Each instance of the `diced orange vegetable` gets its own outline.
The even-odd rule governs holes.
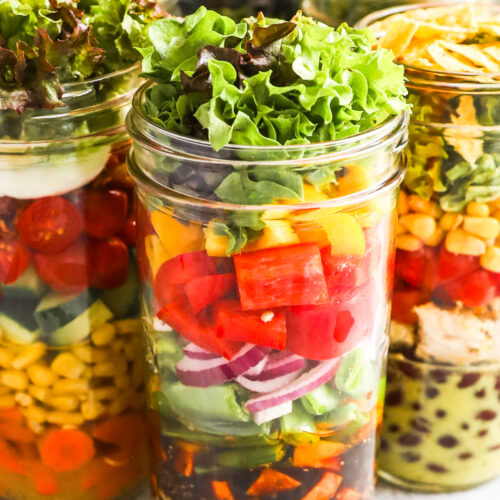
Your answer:
[[[121,467],[110,468],[110,472],[106,476],[102,485],[99,487],[97,495],[98,500],[108,500],[117,496],[121,490],[130,485],[132,485],[139,476],[141,472],[140,466],[135,462],[132,462]]]
[[[336,500],[361,500],[361,494],[357,491],[353,489],[345,487],[337,494]]]
[[[318,442],[306,445],[296,446],[294,450],[293,463],[296,467],[308,467],[321,468],[325,467],[329,464],[335,464],[336,462],[331,460],[343,453],[347,448],[346,444],[330,441],[320,440]]]
[[[228,483],[225,481],[212,481],[212,486],[214,493],[215,498],[218,500],[234,500],[234,498],[229,487]]]
[[[22,474],[26,471],[19,457],[13,448],[9,446],[6,442],[0,439],[0,467],[8,471],[17,473]]]
[[[130,413],[107,419],[102,422],[95,427],[92,433],[93,437],[103,442],[115,444],[132,439],[141,439],[144,437],[146,430],[144,421],[142,417],[134,413]]]
[[[290,476],[270,468],[267,468],[262,471],[260,475],[247,491],[247,495],[255,496],[272,494],[281,491],[294,489],[301,485],[301,483]]]
[[[301,243],[316,243],[319,248],[330,246],[330,242],[326,233],[325,230],[316,224],[312,223],[301,223],[293,226],[293,230],[294,229]]]
[[[83,431],[75,429],[56,429],[51,431],[40,440],[38,444],[40,455],[44,464],[58,472],[75,470],[89,462],[93,457],[95,453],[94,443],[91,437]]]
[[[192,475],[194,464],[195,455],[200,449],[200,447],[196,445],[182,441],[176,440],[176,449],[174,461],[174,467],[176,471],[180,474],[188,477]]]
[[[20,456],[25,460],[38,460],[38,452],[36,447],[36,443],[19,442],[15,444]]]
[[[52,469],[38,461],[30,461],[26,463],[26,468],[28,475],[33,482],[38,492],[42,495],[51,495],[59,493],[59,488],[56,477]]]
[[[86,465],[81,469],[80,478],[80,485],[83,490],[87,490],[96,486],[104,482],[107,476],[113,469],[111,466],[106,463],[103,458],[99,458],[93,460]]]
[[[339,195],[343,196],[351,194],[368,188],[375,183],[375,179],[372,173],[367,169],[354,164],[346,166],[347,174],[337,179],[337,184],[336,189]]]
[[[23,425],[13,421],[8,422],[0,422],[0,438],[5,439],[9,441],[20,442],[35,442],[37,438],[36,434],[28,428]]]
[[[301,500],[328,500],[332,499],[339,487],[343,479],[340,475],[336,474],[333,472],[325,472],[320,480]]]
[[[17,407],[12,407],[8,408],[4,408],[0,409],[0,421],[5,421],[21,423],[23,422],[23,416],[21,410]]]

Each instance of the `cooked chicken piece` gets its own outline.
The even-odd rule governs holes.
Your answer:
[[[416,341],[415,330],[414,326],[398,322],[392,319],[390,327],[390,341],[391,349],[400,350],[406,348],[410,348],[414,346]]]

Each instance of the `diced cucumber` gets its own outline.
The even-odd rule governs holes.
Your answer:
[[[38,339],[40,332],[38,325],[34,318],[33,313],[36,303],[30,300],[22,300],[9,298],[0,299],[0,330],[3,334],[3,338],[11,342],[18,344],[29,344]]]
[[[92,331],[113,318],[113,314],[106,306],[102,300],[99,299],[94,302],[82,313],[70,322],[58,329],[51,332],[47,337],[48,343],[57,346],[67,345],[79,342],[85,339]]]
[[[116,318],[124,318],[128,316],[137,314],[139,310],[139,288],[137,263],[131,254],[128,276],[124,284],[120,287],[103,292],[102,299],[107,306],[113,313]]]
[[[37,301],[41,298],[48,288],[39,277],[33,266],[30,266],[17,280],[16,282],[9,285],[2,285],[2,289],[3,295],[7,298],[14,298],[25,299]]]
[[[99,293],[95,290],[89,289],[82,293],[75,295],[65,295],[54,292],[47,294],[40,302],[35,311],[35,317],[40,327],[41,331],[47,334],[63,327],[74,320],[88,309],[91,305],[99,299]]]
[[[295,401],[293,404],[293,411],[280,419],[281,431],[282,438],[286,443],[294,445],[311,444],[319,440],[314,420],[312,416],[304,410],[300,401]]]

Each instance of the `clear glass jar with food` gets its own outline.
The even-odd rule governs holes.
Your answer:
[[[133,497],[146,485],[147,457],[142,344],[138,300],[133,184],[127,172],[125,159],[130,143],[123,124],[135,89],[140,85],[140,65],[129,60],[126,54],[118,60],[109,57],[111,47],[103,51],[105,28],[70,4],[41,6],[21,3],[0,5],[2,39],[0,73],[0,496],[6,500],[37,499],[92,500]],[[113,32],[121,35],[120,42],[122,49],[130,42],[118,19]],[[140,7],[131,4],[123,19]],[[96,18],[104,4],[94,3]],[[98,31],[98,41],[91,37],[92,30]],[[33,19],[44,25],[38,31]],[[138,61],[139,52],[128,56]]]
[[[157,59],[149,68],[157,83],[148,82],[137,94],[126,124],[133,141],[128,166],[139,188],[138,249],[141,276],[145,279],[143,298],[147,351],[147,384],[154,455],[153,484],[157,498],[186,499],[300,498],[371,499],[374,493],[374,457],[383,397],[389,297],[392,284],[397,187],[404,170],[400,160],[406,137],[406,119],[402,73],[387,51],[371,51],[372,36],[369,32],[338,31],[297,15],[292,21],[272,24],[262,17],[236,25],[228,19],[203,9],[179,24],[175,41],[165,37],[159,50],[169,53],[171,43],[185,60]],[[379,90],[392,94],[391,108],[370,115],[371,124],[361,125],[362,112],[349,116],[348,103],[328,116],[329,99],[310,113],[298,103],[298,96],[344,91],[352,96],[364,86],[335,85],[353,71],[360,76],[367,61],[386,70],[378,74]],[[315,75],[308,80],[289,73],[277,84],[275,71],[289,69],[287,55],[304,48],[303,44],[316,44],[322,60],[296,58]],[[220,33],[204,31],[207,41],[219,36],[221,47],[190,48],[201,35],[195,29],[209,18],[216,20],[214,30],[224,28],[230,47],[226,47]],[[229,99],[243,111],[235,125],[228,110],[225,116],[216,112],[205,122],[202,110]],[[244,65],[246,52],[231,49],[234,43],[250,51],[260,37],[258,68]],[[316,72],[334,61],[341,64],[320,92]],[[368,71],[362,79],[371,89],[367,94],[384,104]],[[264,64],[275,50],[282,51],[279,65],[268,71]],[[266,110],[269,128],[258,125],[254,109]],[[321,109],[332,128],[327,133],[316,113]],[[179,123],[176,112],[190,109],[193,114]],[[175,79],[176,66],[185,67],[181,83]],[[236,83],[236,66],[241,72],[244,84]],[[163,20],[164,32],[171,32],[171,21]],[[326,140],[336,126],[339,139]],[[268,136],[274,122],[277,140]],[[161,80],[159,71],[171,71]],[[193,50],[200,60],[191,61]],[[343,134],[340,127],[353,128]]]
[[[362,24],[370,24],[381,35],[380,44],[391,47],[388,36],[392,37],[396,57],[405,64],[413,113],[409,129],[408,170],[400,197],[394,294],[392,304],[391,349],[385,419],[379,465],[383,476],[408,487],[427,490],[450,490],[470,487],[500,475],[500,401],[499,396],[500,362],[500,172],[498,146],[500,137],[499,92],[500,60],[495,52],[500,45],[500,10],[497,6],[462,6],[453,7],[383,11],[367,18]]]

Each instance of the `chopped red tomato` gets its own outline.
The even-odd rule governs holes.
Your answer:
[[[164,305],[179,297],[183,292],[183,288],[177,285],[184,285],[188,282],[198,277],[216,274],[217,270],[217,262],[215,258],[209,257],[205,251],[199,251],[182,254],[163,263],[160,267],[154,279],[154,287],[155,295],[160,304]]]
[[[85,232],[90,236],[96,238],[108,238],[118,233],[124,226],[126,221],[128,206],[128,199],[126,193],[118,190],[87,190],[83,198],[83,209],[85,228]]]
[[[456,302],[460,302],[466,307],[472,308],[486,305],[492,301],[496,294],[496,284],[488,271],[482,269],[474,271],[442,285],[443,288],[452,299]]]
[[[129,265],[129,254],[127,246],[117,237],[102,240],[94,239],[90,241],[89,252],[89,258],[91,273],[91,286],[104,290],[116,288],[124,284],[128,275]]]
[[[51,255],[45,254],[34,254],[33,257],[36,269],[41,279],[53,289],[63,293],[76,293],[81,292],[90,285],[90,270],[87,252],[87,246],[83,240],[78,240],[72,246],[60,253]]]
[[[196,278],[190,281],[184,286],[184,290],[191,305],[193,312],[197,313],[210,305],[220,298],[224,296],[236,286],[236,278],[234,273],[228,274],[220,274]]]
[[[83,229],[83,220],[78,210],[68,201],[61,197],[46,197],[32,202],[22,213],[17,222],[17,226],[20,237],[24,244],[37,251],[47,254],[53,254],[58,253],[66,249],[76,241]]]
[[[392,298],[392,317],[397,321],[407,324],[414,324],[418,319],[416,313],[412,310],[416,306],[428,302],[430,299],[430,295],[428,291],[417,289],[403,289],[394,291]]]
[[[479,258],[474,256],[461,255],[448,252],[444,246],[441,249],[439,257],[438,278],[439,282],[442,283],[465,275],[479,268],[480,266]]]
[[[321,255],[325,277],[329,294],[332,298],[338,293],[347,289],[351,289],[356,286],[360,267],[362,262],[362,258],[354,256],[331,255],[331,247],[324,247],[321,251]]]
[[[125,224],[120,231],[118,235],[125,243],[126,245],[131,247],[136,245],[137,239],[137,229],[136,220],[134,217],[130,217],[126,220]]]
[[[265,346],[282,351],[286,345],[286,317],[284,312],[279,310],[263,311],[242,311],[238,300],[224,300],[216,303],[215,309],[216,327],[217,336],[226,339],[254,344],[254,345]]]
[[[395,272],[400,278],[408,284],[414,287],[431,289],[434,285],[436,281],[437,271],[437,251],[433,248],[429,247],[425,247],[417,251],[410,251],[398,250],[396,255]]]
[[[235,266],[241,303],[243,310],[258,310],[283,306],[321,304],[328,301],[328,295],[319,248],[314,244],[303,244],[284,247],[272,248],[242,254],[234,257]]]
[[[9,284],[14,282],[22,275],[29,265],[30,261],[30,252],[20,241],[14,240],[8,240],[0,239],[0,283]]]
[[[182,297],[164,306],[158,314],[159,318],[170,326],[179,333],[179,335],[201,347],[215,354],[221,355],[230,359],[236,354],[241,347],[241,343],[228,340],[216,337],[215,328],[206,320],[201,315],[195,316],[187,300]]]

